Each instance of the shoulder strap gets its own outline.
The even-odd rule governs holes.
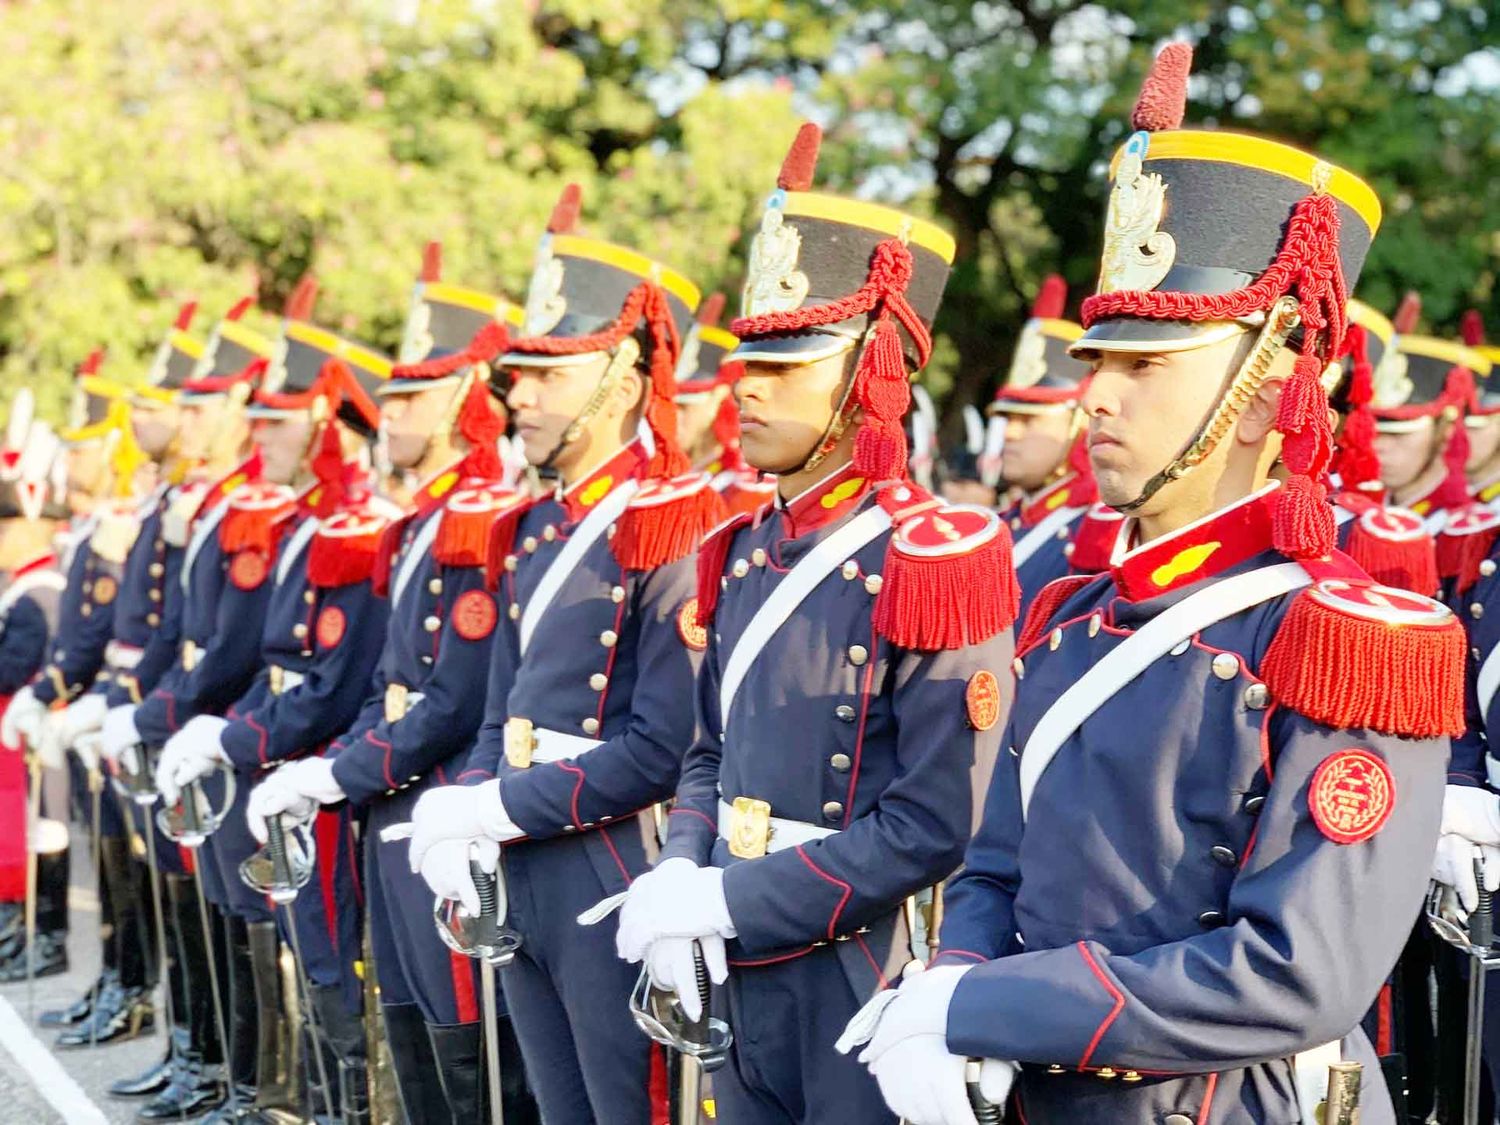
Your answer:
[[[627,480],[604,497],[584,518],[566,541],[543,575],[534,593],[525,606],[519,625],[519,650],[524,654],[539,623],[569,575],[575,570],[588,550],[621,515],[640,486],[640,481],[633,478]]]
[[[1012,552],[1014,567],[1018,570],[1034,554],[1060,530],[1075,518],[1087,511],[1087,507],[1062,507],[1051,513],[1028,531],[1016,543]]]
[[[1020,756],[1020,789],[1023,818],[1039,779],[1060,748],[1103,703],[1115,695],[1162,655],[1207,627],[1257,605],[1310,584],[1313,579],[1299,563],[1289,562],[1268,566],[1220,580],[1176,603],[1125,639],[1059,696],[1037,722]]]
[[[752,618],[724,665],[720,691],[720,733],[727,729],[729,713],[735,696],[749,669],[769,640],[813,590],[851,555],[891,527],[891,516],[878,503],[833,532],[790,569]]]
[[[284,547],[276,569],[275,581],[278,586],[284,582],[297,558],[307,546],[318,530],[321,522],[318,518],[310,516],[303,520]]]
[[[1480,715],[1485,716],[1496,694],[1500,689],[1500,644],[1497,644],[1487,655],[1480,667],[1477,679],[1477,692]]]
[[[418,561],[428,553],[441,523],[441,514],[430,515],[415,537],[402,559],[391,587],[390,601],[393,606],[397,603],[414,574]]]
[[[189,590],[191,573],[197,557],[215,531],[229,509],[229,499],[226,497],[221,499],[194,527],[186,549],[180,575],[181,586],[184,591]]]

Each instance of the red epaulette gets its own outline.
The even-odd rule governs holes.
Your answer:
[[[1440,570],[1433,540],[1420,516],[1406,509],[1370,504],[1353,519],[1345,552],[1376,583],[1428,595],[1438,591]]]
[[[485,586],[492,591],[497,590],[502,571],[515,568],[515,540],[520,521],[526,513],[548,497],[542,496],[530,498],[523,498],[521,502],[500,512],[490,527],[485,563]]]
[[[1013,624],[1019,611],[1020,592],[1013,565],[1011,533],[994,510],[978,506],[945,504],[910,482],[883,487],[877,500],[891,514],[893,529],[887,548],[881,585],[874,606],[875,631],[898,647],[920,651],[952,650],[985,641]]]
[[[712,488],[712,478],[706,473],[690,472],[672,478],[646,481],[631,499],[616,524],[616,530],[610,544],[613,555],[624,569],[639,571],[649,570],[675,562],[698,551],[705,537],[727,517],[728,510],[721,495]]]
[[[288,519],[296,511],[296,495],[289,487],[265,482],[244,483],[229,494],[229,506],[218,528],[220,545],[224,552],[231,555],[248,550],[258,551],[268,556],[272,554]]]
[[[381,597],[388,597],[396,559],[399,554],[402,540],[406,530],[417,517],[419,513],[413,510],[405,513],[387,525],[383,530],[377,541],[375,557],[372,564],[371,582],[374,593]]]
[[[359,584],[371,580],[374,576],[386,532],[402,515],[395,505],[376,497],[366,497],[356,502],[345,504],[320,521],[309,546],[307,574],[311,586],[325,589]]]
[[[1464,594],[1482,577],[1484,564],[1489,560],[1500,532],[1500,511],[1476,502],[1449,517],[1437,541],[1436,552],[1437,570],[1442,579],[1454,579],[1456,593]]]
[[[451,567],[480,567],[485,566],[493,524],[506,512],[526,503],[526,497],[520,492],[495,482],[473,480],[463,482],[449,494],[445,502],[433,549],[433,556],[440,565]]]
[[[740,470],[719,490],[730,515],[753,514],[773,501],[777,490],[777,485],[774,477],[764,477],[752,470]]]
[[[1294,598],[1258,670],[1274,701],[1319,723],[1339,729],[1367,729],[1408,738],[1461,734],[1465,728],[1463,697],[1466,645],[1462,624],[1443,603],[1416,593],[1376,584],[1347,557],[1336,554],[1330,562],[1304,563],[1315,581]]]
[[[1032,601],[1016,644],[1016,652],[1019,657],[1042,640],[1057,612],[1073,595],[1095,580],[1098,575],[1080,574],[1060,577],[1044,585]]]
[[[743,528],[750,526],[756,517],[756,513],[743,513],[730,517],[703,537],[697,560],[696,622],[700,627],[707,628],[712,622],[721,590],[721,579],[735,535]]]

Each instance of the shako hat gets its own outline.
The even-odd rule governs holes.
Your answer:
[[[1066,283],[1060,275],[1052,274],[1045,279],[1034,302],[1030,316],[1018,334],[1009,371],[988,409],[989,414],[1036,413],[1072,408],[1081,397],[1084,384],[1091,370],[1090,365],[1070,354],[1069,348],[1083,333],[1083,326],[1063,317],[1067,296]]]

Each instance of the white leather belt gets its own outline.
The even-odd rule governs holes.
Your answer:
[[[718,807],[718,835],[730,845],[731,853],[741,858],[752,858],[789,849],[836,834],[837,829],[769,815],[769,806],[764,802],[740,797],[734,804],[720,801]]]
[[[105,651],[105,661],[108,668],[113,671],[126,671],[134,669],[139,663],[143,655],[143,648],[112,640],[107,645]]]
[[[1496,789],[1500,789],[1500,760],[1493,756],[1487,753],[1485,762],[1486,768],[1487,779],[1491,787]]]
[[[527,719],[511,717],[505,725],[505,754],[507,761],[513,768],[524,769],[534,765],[573,760],[603,744],[600,740],[536,727]]]

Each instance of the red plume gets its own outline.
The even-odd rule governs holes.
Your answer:
[[[581,189],[577,183],[569,183],[564,187],[559,199],[552,212],[546,228],[549,233],[571,233],[576,228],[581,207]]]
[[[97,373],[102,363],[105,353],[103,348],[96,348],[90,352],[77,369],[77,375],[82,376],[93,375]]]
[[[777,180],[778,188],[790,191],[805,191],[811,189],[822,137],[821,129],[815,123],[807,122],[801,126],[780,170]]]
[[[316,508],[318,515],[325,517],[335,511],[343,501],[345,490],[345,469],[335,414],[331,414],[323,424],[318,449],[312,459],[312,469],[321,486],[317,499]]]
[[[1422,307],[1420,295],[1415,291],[1408,291],[1402,298],[1392,322],[1396,332],[1400,334],[1409,334],[1415,330],[1420,320]]]
[[[1460,326],[1461,337],[1464,343],[1471,347],[1483,346],[1485,340],[1485,334],[1483,318],[1477,309],[1469,309],[1462,316]]]
[[[717,326],[722,316],[726,301],[725,296],[722,292],[716,292],[704,299],[697,312],[696,320],[699,325]]]
[[[1192,60],[1192,48],[1188,43],[1174,42],[1162,47],[1144,81],[1132,114],[1133,129],[1153,132],[1176,129],[1181,126],[1185,113],[1188,81]]]
[[[230,321],[239,321],[255,303],[255,298],[252,296],[243,298],[234,304],[224,315],[224,319]]]
[[[1057,319],[1062,316],[1066,304],[1067,294],[1066,283],[1060,275],[1053,273],[1045,278],[1035,299],[1031,312],[1033,318]]]
[[[197,301],[188,301],[181,305],[173,328],[183,331],[189,330],[197,309]]]
[[[318,295],[318,285],[313,275],[309,272],[302,277],[286,301],[283,314],[287,319],[309,321]]]
[[[422,264],[419,280],[423,282],[437,282],[441,280],[442,268],[442,250],[440,242],[435,240],[427,243],[424,249]]]

